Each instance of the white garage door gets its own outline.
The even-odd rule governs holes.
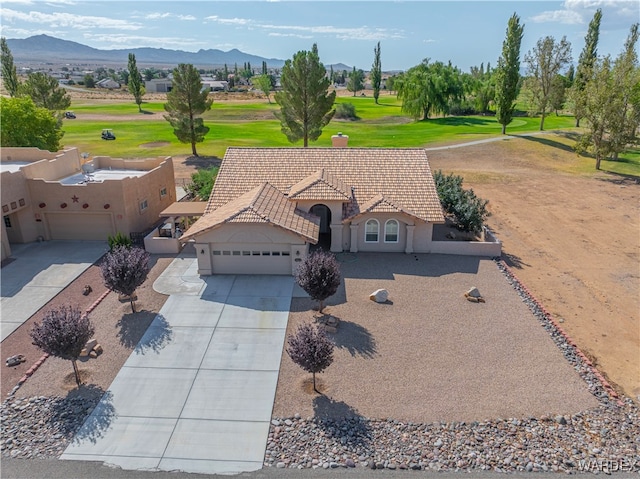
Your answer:
[[[48,213],[47,218],[51,239],[58,240],[101,240],[106,241],[109,235],[113,235],[114,233],[110,214],[89,214],[67,213]]]
[[[213,274],[276,274],[291,275],[291,267],[290,244],[227,244],[213,243],[211,247],[213,258]]]

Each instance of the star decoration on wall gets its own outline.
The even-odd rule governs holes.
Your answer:
[[[75,194],[74,195],[71,199],[72,199],[74,203],[77,203],[79,199]]]

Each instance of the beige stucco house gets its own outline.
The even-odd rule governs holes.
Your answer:
[[[333,148],[229,148],[223,160],[205,213],[181,238],[195,243],[200,274],[292,274],[298,263],[308,253],[310,245],[321,243],[333,252],[384,252],[431,253],[433,224],[445,223],[425,149],[408,149],[346,148],[346,137],[335,136]]]
[[[3,148],[0,157],[1,174],[2,240],[2,260],[10,255],[10,243],[25,243],[40,240],[72,239],[83,240],[106,240],[108,236],[120,232],[128,235],[133,232],[143,232],[158,221],[160,212],[173,203],[176,197],[173,166],[171,157],[128,160],[106,157],[94,157],[87,161],[73,148],[54,153],[33,148]]]

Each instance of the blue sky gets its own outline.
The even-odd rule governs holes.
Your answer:
[[[588,24],[597,8],[602,8],[603,15],[598,53],[616,55],[621,51],[632,23],[640,21],[640,2],[620,0],[513,1],[279,1],[150,1],[2,0],[0,9],[1,35],[10,38],[24,38],[41,33],[77,42],[99,49],[153,47],[191,51],[214,48],[226,51],[235,48],[245,52],[269,58],[289,59],[297,51],[310,49],[313,43],[317,43],[321,59],[326,65],[340,62],[366,70],[371,68],[375,43],[381,42],[383,70],[407,69],[426,58],[452,63],[465,71],[481,62],[494,64],[500,54],[508,19],[515,11],[525,25],[521,58],[542,36],[551,35],[559,39],[565,35],[571,43],[575,63],[582,49]]]

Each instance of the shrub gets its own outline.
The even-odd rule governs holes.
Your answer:
[[[313,385],[314,391],[319,392],[316,387],[316,381],[315,374],[323,371],[330,366],[333,361],[333,356],[334,344],[327,336],[324,330],[317,326],[309,323],[304,323],[298,327],[297,331],[293,334],[288,336],[286,350],[291,359],[305,371],[312,373],[313,377]]]
[[[218,167],[210,167],[212,168],[199,170],[191,175],[191,182],[185,186],[187,190],[192,196],[196,197],[202,201],[208,201],[210,195],[219,169]]]
[[[132,240],[127,236],[120,232],[117,232],[115,236],[108,235],[108,244],[111,251],[117,246],[122,246],[128,248],[132,248]]]
[[[476,196],[473,190],[466,190],[462,187],[463,181],[462,176],[450,174],[446,176],[439,170],[433,174],[438,195],[442,206],[446,213],[452,215],[457,228],[463,231],[477,233],[481,231],[486,219],[490,214],[485,207],[489,202]]]
[[[141,248],[137,247],[128,248],[123,246],[116,246],[112,251],[108,252],[100,265],[104,283],[109,290],[114,291],[122,295],[129,296],[132,309],[135,313],[135,307],[133,297],[135,291],[146,279],[150,268],[148,262],[151,255]]]
[[[323,301],[334,294],[340,285],[341,279],[339,265],[334,255],[328,252],[322,250],[318,250],[307,256],[297,269],[294,276],[299,286],[314,300],[319,301],[319,312],[323,312]]]
[[[30,333],[32,343],[46,353],[72,362],[76,380],[78,387],[81,383],[76,362],[82,350],[94,333],[94,328],[87,316],[82,314],[79,309],[69,306],[61,306],[45,313],[41,323],[36,322]]]
[[[335,118],[341,119],[354,120],[358,120],[359,118],[356,113],[356,109],[354,105],[350,103],[341,103],[336,106]]]

